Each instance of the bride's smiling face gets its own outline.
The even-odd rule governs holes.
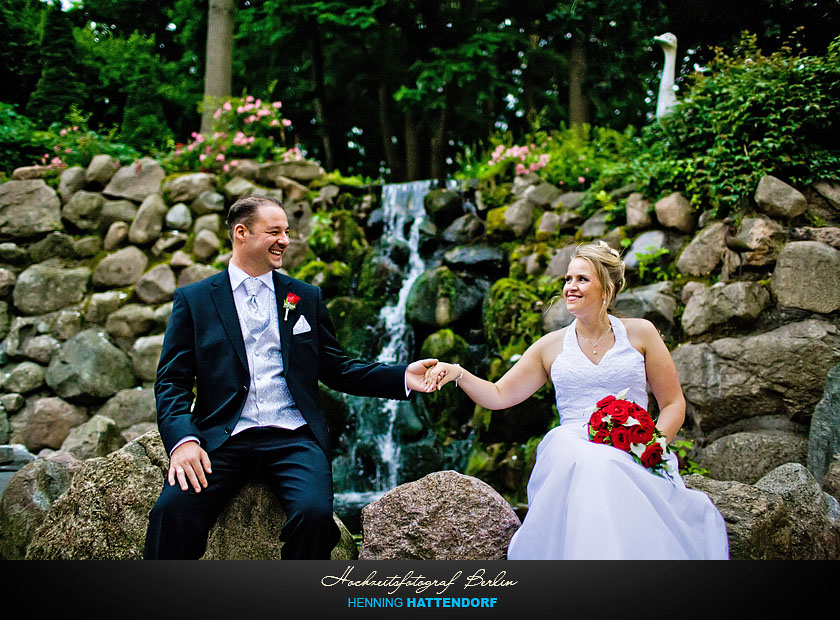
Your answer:
[[[563,290],[563,294],[568,311],[575,316],[589,312],[600,312],[605,298],[604,290],[592,265],[584,258],[575,258],[569,263]]]

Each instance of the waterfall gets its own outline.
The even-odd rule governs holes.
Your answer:
[[[364,506],[397,485],[399,467],[400,443],[394,428],[402,407],[411,407],[410,403],[403,401],[372,399],[345,396],[344,399],[357,422],[357,440],[350,447],[347,458],[336,458],[334,473],[338,483],[336,497],[337,511],[342,506]],[[413,348],[412,335],[405,320],[405,310],[411,287],[426,268],[418,249],[421,224],[425,216],[423,200],[430,187],[430,180],[384,185],[382,191],[382,201],[384,228],[382,239],[387,243],[405,243],[410,251],[399,293],[394,301],[385,305],[380,311],[379,322],[383,327],[385,338],[376,361],[388,364],[409,362]],[[363,434],[369,434],[370,444],[376,446],[376,454],[366,454],[367,459],[375,459],[375,472],[352,471],[359,469],[357,456],[358,440]],[[351,471],[338,471],[339,467],[345,467]]]

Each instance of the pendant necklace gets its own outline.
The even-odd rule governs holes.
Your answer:
[[[587,338],[583,336],[575,329],[577,335],[583,338],[593,346],[593,354],[597,356],[597,346],[606,334],[612,330],[612,324],[602,335],[597,341],[593,342]]]

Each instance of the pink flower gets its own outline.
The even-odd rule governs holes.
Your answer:
[[[222,107],[226,111],[230,111],[232,110],[232,106],[230,102],[229,101],[225,101]]]
[[[67,134],[67,130],[65,129],[63,129],[59,132],[61,136],[65,136]]]
[[[284,119],[282,120],[282,124],[284,127],[288,127],[292,125],[292,124],[291,120],[287,119]]]
[[[282,102],[280,101],[276,101],[271,104],[275,109],[278,109],[282,107]]]
[[[251,124],[257,120],[257,118],[255,115],[251,115],[245,119],[245,123],[250,124]]]
[[[245,97],[246,102],[253,102],[254,100],[253,96],[249,95]]]
[[[228,163],[224,164],[222,168],[224,172],[228,172],[230,171],[230,167]]]
[[[519,175],[525,174],[529,171],[528,170],[522,163],[517,163],[515,167],[515,173]]]
[[[280,124],[280,123],[277,119],[273,119],[269,124],[269,126],[274,127],[279,126]]]
[[[584,184],[586,180],[583,176],[579,176],[577,180],[578,180],[578,183],[583,184]]]
[[[218,119],[221,115],[222,112],[221,107],[214,112],[213,117],[214,119]]]
[[[206,159],[207,155],[203,153],[199,155],[200,162],[201,160],[202,162]]]
[[[216,155],[216,161],[224,161],[225,159],[225,158],[224,154],[220,153]]]

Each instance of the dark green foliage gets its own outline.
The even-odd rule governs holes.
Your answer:
[[[644,192],[654,198],[670,191],[683,191],[697,208],[723,214],[736,210],[746,204],[762,175],[771,174],[795,184],[807,184],[821,178],[836,178],[840,165],[840,38],[834,40],[825,56],[806,56],[787,47],[766,56],[757,48],[755,37],[746,34],[736,54],[728,55],[720,50],[706,73],[697,76],[672,117],[663,123],[649,126],[644,133],[645,153],[637,160],[636,173]]]
[[[160,80],[155,66],[148,63],[141,63],[138,67],[128,89],[128,95],[123,115],[120,136],[123,141],[143,150],[153,152],[161,148],[170,137],[171,133],[165,122],[165,114],[157,86]]]
[[[76,56],[72,25],[67,15],[58,8],[52,7],[46,14],[43,33],[40,45],[41,76],[34,91],[31,95],[27,107],[27,115],[43,126],[55,121],[62,121],[72,108],[82,97],[82,92],[75,60]]]

